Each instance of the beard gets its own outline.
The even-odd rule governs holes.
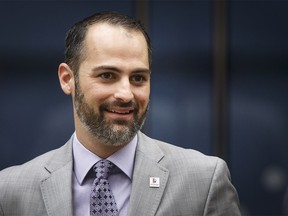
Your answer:
[[[78,116],[80,120],[94,137],[102,143],[108,146],[123,146],[129,143],[135,136],[137,132],[141,129],[145,121],[149,105],[148,104],[143,114],[139,117],[139,105],[134,102],[125,103],[118,101],[112,103],[104,102],[99,106],[99,111],[97,114],[95,111],[86,101],[83,92],[81,91],[79,83],[75,82],[75,109]],[[133,121],[119,120],[109,120],[105,118],[104,113],[110,107],[133,107]]]

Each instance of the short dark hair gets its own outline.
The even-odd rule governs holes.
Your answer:
[[[128,30],[132,30],[141,32],[144,36],[146,40],[148,49],[147,51],[148,53],[149,65],[151,65],[152,57],[151,58],[152,52],[150,38],[141,22],[140,21],[126,15],[116,12],[110,12],[102,12],[94,14],[76,23],[68,30],[65,41],[65,57],[64,61],[68,64],[76,76],[78,76],[78,72],[80,64],[83,59],[84,55],[83,50],[83,46],[87,31],[91,25],[98,23],[106,23],[117,26],[120,26]]]

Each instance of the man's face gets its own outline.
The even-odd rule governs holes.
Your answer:
[[[80,65],[78,72],[79,76],[75,83],[74,105],[77,116],[75,123],[77,128],[78,124],[105,145],[116,146],[125,145],[133,138],[144,123],[149,102],[150,86],[150,72],[146,40],[140,32],[128,31],[122,28],[106,24],[97,24],[90,27],[86,36],[84,48],[84,59]]]

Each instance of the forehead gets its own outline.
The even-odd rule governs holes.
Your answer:
[[[121,26],[112,25],[107,23],[98,23],[90,26],[87,31],[84,44],[84,57],[86,54],[86,60],[91,55],[95,55],[106,54],[125,57],[141,57],[148,58],[148,46],[144,35],[139,31],[127,29]]]
[[[124,27],[119,25],[115,25],[103,22],[104,23],[98,23],[94,24],[89,27],[88,28],[85,39],[86,43],[92,42],[100,44],[105,42],[109,42],[110,44],[114,42],[120,43],[123,39],[124,41],[128,39],[140,42],[147,44],[145,37],[141,31],[139,30],[132,29],[128,29]],[[120,39],[116,42],[115,39]]]

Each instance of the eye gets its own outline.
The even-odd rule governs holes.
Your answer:
[[[145,76],[141,75],[135,75],[131,77],[132,82],[139,84],[140,84],[144,82],[148,80],[147,79]]]
[[[107,72],[100,74],[99,77],[104,80],[110,80],[116,77],[111,73]]]

